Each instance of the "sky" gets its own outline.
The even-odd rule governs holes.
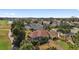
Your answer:
[[[71,16],[79,17],[79,10],[77,9],[0,9],[0,17],[73,17]]]

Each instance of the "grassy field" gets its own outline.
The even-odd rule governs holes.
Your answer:
[[[5,29],[10,28],[10,27],[7,20],[0,20],[0,28]]]
[[[8,33],[9,29],[8,22],[7,20],[0,20],[0,50],[7,50],[11,49],[11,45],[10,41],[8,37]]]
[[[11,49],[11,45],[10,41],[8,37],[8,29],[0,29],[0,50],[6,50]]]
[[[8,23],[8,21],[6,20],[0,20],[0,25],[7,25]]]

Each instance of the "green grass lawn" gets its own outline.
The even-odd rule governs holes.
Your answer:
[[[8,37],[8,33],[9,29],[8,20],[0,20],[0,50],[10,50],[11,48],[11,43]]]
[[[0,50],[7,50],[11,49],[11,45],[10,41],[8,37],[8,29],[0,29]]]
[[[6,29],[10,27],[8,23],[8,20],[0,20],[0,28]]]
[[[4,25],[8,24],[8,20],[0,20],[0,25]]]
[[[65,42],[61,40],[60,41],[59,39],[58,44],[66,50],[69,50],[70,49],[68,44]]]

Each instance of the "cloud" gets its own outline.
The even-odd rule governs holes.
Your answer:
[[[14,13],[0,13],[0,17],[16,17],[16,14]]]
[[[15,15],[15,13],[10,13],[10,15]]]
[[[3,13],[3,15],[11,16],[15,16],[15,13]]]

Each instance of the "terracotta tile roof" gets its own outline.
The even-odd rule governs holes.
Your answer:
[[[33,38],[40,37],[48,37],[49,35],[49,31],[41,29],[39,30],[33,31],[33,32],[29,34],[29,37]]]

